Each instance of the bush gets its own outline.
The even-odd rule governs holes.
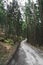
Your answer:
[[[3,41],[6,43],[12,45],[14,45],[14,43],[12,39],[8,39]]]

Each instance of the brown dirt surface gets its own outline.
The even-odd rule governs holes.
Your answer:
[[[0,42],[0,64],[1,65],[1,63],[4,64],[4,63],[8,58],[15,48],[15,47],[4,43]]]

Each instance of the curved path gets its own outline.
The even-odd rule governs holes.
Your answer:
[[[15,56],[12,60],[10,64],[8,65],[43,65],[43,51],[41,51],[38,49],[34,47],[29,44],[26,43],[26,40],[25,40],[23,41],[22,41],[20,46]]]

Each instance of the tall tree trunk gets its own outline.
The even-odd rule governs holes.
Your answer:
[[[38,0],[39,4],[40,13],[41,23],[41,44],[43,44],[43,10],[42,3],[43,1],[42,0]]]
[[[36,18],[35,9],[33,0],[32,1],[33,6],[33,10],[34,14],[33,12],[34,21],[33,19],[34,23],[34,32],[33,35],[34,33],[33,39],[34,37],[33,41],[34,39],[34,45],[36,42],[36,25],[37,19]]]

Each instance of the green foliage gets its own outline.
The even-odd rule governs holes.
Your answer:
[[[27,35],[27,26],[26,21],[23,21],[22,26],[22,35],[25,39]]]
[[[5,40],[6,43],[10,43],[11,44],[12,42],[11,40],[8,40],[8,39],[10,39],[10,38],[13,39],[14,42],[17,41],[17,37],[21,36],[22,35],[22,24],[23,22],[22,23],[21,12],[20,13],[19,6],[18,6],[18,2],[14,0],[12,2],[10,2],[10,4],[8,4],[5,2],[7,4],[7,8],[5,9],[6,6],[4,4],[3,0],[0,0],[0,28],[2,31],[1,32],[3,32],[3,30],[5,35],[4,35],[7,40]],[[17,37],[14,36],[17,36]],[[4,6],[5,6],[5,7]],[[14,38],[15,38],[15,39]],[[19,39],[19,38],[18,39]]]
[[[40,46],[41,42],[40,44],[41,40],[40,42],[41,36],[41,27],[40,16],[39,5],[36,3],[35,5],[33,1],[31,3],[31,0],[28,0],[28,3],[25,4],[25,13],[24,11],[25,15],[25,22],[27,26],[24,25],[23,23],[24,28],[23,29],[26,27],[27,28],[27,36],[28,42],[33,43],[34,43],[34,46],[37,42]],[[41,3],[41,5],[42,5],[42,4]]]
[[[2,33],[4,30],[5,36],[5,37],[8,39],[4,41],[7,43],[10,43],[10,45],[13,39],[14,43],[15,42],[19,40],[19,42],[22,38],[22,35],[25,39],[27,36],[28,41],[30,42],[37,43],[35,42],[39,43],[41,38],[40,39],[41,35],[40,35],[43,31],[42,32],[41,29],[43,30],[43,28],[41,28],[42,23],[43,25],[43,15],[42,18],[39,18],[41,17],[39,16],[43,14],[42,12],[43,10],[43,6],[42,8],[43,4],[43,1],[41,0],[39,4],[41,4],[41,6],[40,6],[36,3],[35,5],[33,1],[32,3],[31,0],[28,0],[28,3],[25,3],[25,12],[24,10],[25,17],[25,21],[23,21],[21,17],[21,13],[19,7],[18,2],[14,0],[9,4],[7,4],[7,9],[5,9],[3,0],[0,0],[0,28],[2,29]],[[38,10],[41,9],[40,11]],[[40,20],[40,19],[41,19],[41,23]],[[9,39],[11,38],[12,40]],[[6,3],[6,2],[5,1],[5,3]]]
[[[14,41],[12,39],[8,39],[3,41],[6,43],[12,45],[14,45]]]
[[[1,0],[0,5],[0,23],[2,26],[5,22],[5,12],[4,7],[3,0]]]

